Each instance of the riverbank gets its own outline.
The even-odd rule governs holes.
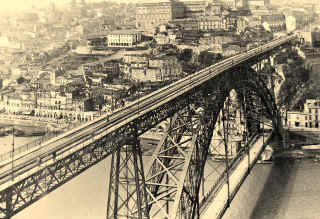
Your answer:
[[[71,125],[70,121],[68,124],[66,121],[62,120],[56,120],[49,118],[42,118],[30,116],[10,115],[8,115],[0,114],[0,136],[3,131],[5,130],[1,130],[2,128],[6,127],[10,127],[14,126],[17,130],[23,131],[26,135],[32,136],[33,134],[38,135],[42,135],[49,131],[62,131],[69,127]]]
[[[46,127],[48,123],[49,124],[64,124],[65,122],[65,120],[59,120],[51,118],[47,118],[31,116],[11,115],[4,114],[0,114],[0,123],[3,124],[19,125],[26,126],[35,126]]]

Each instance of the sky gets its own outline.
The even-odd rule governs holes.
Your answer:
[[[47,5],[52,1],[54,1],[57,6],[65,4],[70,2],[72,0],[0,0],[0,15],[3,14],[7,12],[11,13],[16,12],[27,9],[30,9],[33,3],[36,6],[43,6]],[[316,2],[320,0],[286,0],[286,2],[295,1],[308,3],[311,2]],[[113,1],[122,2],[126,2],[131,1],[129,2],[134,2],[145,1],[143,0],[115,0]],[[102,0],[86,0],[86,2],[89,2],[100,1]],[[280,0],[272,0],[272,2],[276,2]]]
[[[51,1],[49,0],[0,0],[0,13],[8,12],[10,13],[24,10],[26,9],[30,9],[33,3],[36,6],[40,6],[49,5],[47,4]],[[55,0],[55,2],[63,2],[67,2],[64,0]]]

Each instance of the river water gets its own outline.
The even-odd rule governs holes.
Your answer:
[[[320,219],[320,164],[311,160],[293,161],[295,160],[284,160],[271,164],[257,164],[240,189],[223,219]],[[89,169],[80,175],[41,199],[13,217],[15,219],[93,219],[105,219],[108,187],[109,170],[111,157],[108,158]],[[15,145],[18,146],[32,139],[26,138],[15,138]],[[1,138],[0,142],[10,142],[9,136]]]
[[[251,173],[248,177],[223,218],[226,219],[281,219],[320,219],[320,163],[315,162],[310,158],[305,160],[280,160],[272,164],[257,164]]]

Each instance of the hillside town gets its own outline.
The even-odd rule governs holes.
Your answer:
[[[174,0],[148,1],[137,3],[98,2],[94,3],[72,0],[62,9],[57,6],[54,1],[44,10],[33,5],[31,10],[14,17],[6,15],[0,22],[0,104],[1,116],[17,120],[36,120],[59,124],[84,122],[92,120],[102,114],[111,112],[158,88],[173,82],[223,59],[258,46],[263,43],[292,32],[299,33],[308,45],[301,53],[308,53],[312,47],[320,42],[320,36],[311,24],[316,23],[320,8],[312,4],[299,8],[289,5],[280,7],[272,4],[267,0],[247,0],[235,1],[231,0],[185,1]],[[318,49],[313,49],[313,54],[318,53]]]

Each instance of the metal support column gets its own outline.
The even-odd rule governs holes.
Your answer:
[[[226,181],[228,190],[227,193],[228,198],[227,207],[231,206],[230,205],[230,192],[229,171],[230,171],[229,166],[229,158],[228,154],[229,154],[228,146],[229,140],[228,142],[229,132],[229,106],[230,102],[229,97],[226,101],[226,106],[222,109],[223,135],[224,145],[225,153],[225,157],[226,173]],[[228,112],[225,112],[226,111]]]
[[[127,139],[123,148],[116,151],[112,156],[109,187],[109,192],[107,206],[107,218],[139,218],[137,219],[149,218],[148,212],[145,210],[147,205],[146,189],[145,182],[142,155],[137,134],[130,139]],[[137,209],[136,212],[132,210]]]
[[[6,195],[5,200],[6,198],[5,202],[6,206],[5,205],[6,217],[4,218],[8,219],[11,219],[14,214],[13,213],[13,205],[12,201],[13,202],[12,198],[13,194],[12,189],[8,189]]]

